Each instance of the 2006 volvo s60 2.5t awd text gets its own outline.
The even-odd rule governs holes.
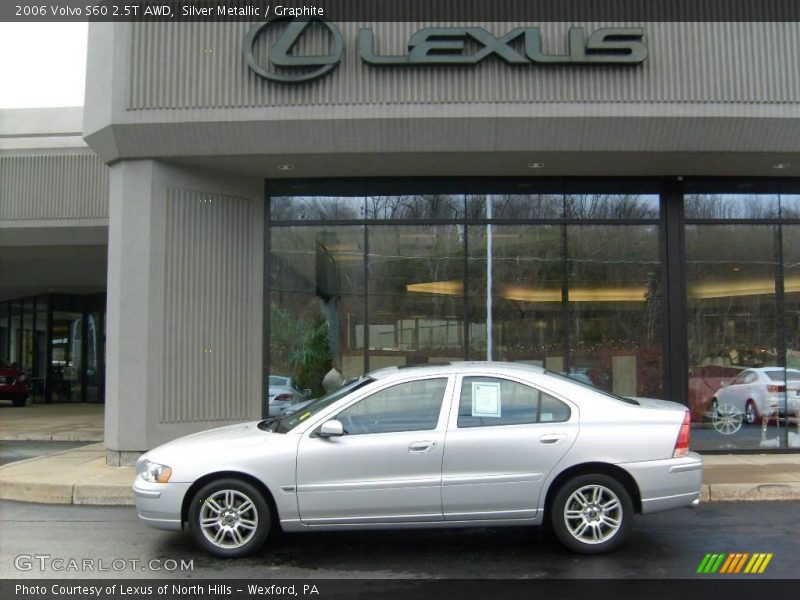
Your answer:
[[[327,529],[533,525],[549,522],[560,542],[578,553],[600,553],[617,547],[629,531],[634,514],[691,506],[698,502],[702,471],[702,457],[689,451],[689,413],[683,405],[660,400],[620,398],[543,369],[517,363],[473,363],[381,369],[350,383],[290,415],[219,428],[184,437],[151,450],[139,459],[134,487],[138,515],[153,527],[180,530],[185,526],[197,542],[215,556],[236,557],[255,552],[274,530],[311,531]]]

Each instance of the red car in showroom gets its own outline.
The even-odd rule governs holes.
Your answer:
[[[0,356],[0,399],[7,400],[11,400],[15,406],[25,406],[30,390],[29,382],[24,372],[14,363],[10,363],[4,358]]]

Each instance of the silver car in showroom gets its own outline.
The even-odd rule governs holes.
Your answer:
[[[601,553],[617,547],[629,532],[634,515],[697,505],[703,467],[701,456],[689,451],[689,414],[686,407],[669,401],[621,398],[541,368],[511,363],[464,362],[445,365],[384,368],[351,382],[290,415],[224,427],[186,436],[151,450],[139,459],[133,487],[138,515],[152,527],[176,530],[186,528],[199,545],[219,557],[240,557],[257,551],[276,527],[288,532],[366,528],[376,529],[550,524],[557,538],[568,548],[579,553]]]

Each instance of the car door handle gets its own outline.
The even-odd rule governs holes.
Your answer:
[[[432,450],[436,447],[437,443],[436,441],[420,441],[418,442],[413,442],[409,444],[408,449],[410,453],[424,453],[428,452]]]
[[[540,437],[540,443],[544,445],[554,445],[559,443],[566,438],[566,434],[545,434]]]

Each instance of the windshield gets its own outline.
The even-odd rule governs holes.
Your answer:
[[[5,357],[1,356],[0,357],[0,368],[9,368],[11,364],[7,361]]]
[[[269,386],[284,386],[288,385],[289,378],[285,377],[275,376],[269,376]]]
[[[260,427],[268,426],[273,431],[277,433],[285,433],[291,430],[304,421],[350,393],[374,381],[373,379],[366,376],[348,383],[330,393],[312,401],[300,410],[296,412],[277,419],[268,419],[259,424]]]
[[[545,371],[546,374],[555,378],[567,381],[573,384],[590,389],[595,392],[611,398],[625,403],[639,406],[641,404],[634,399],[619,396],[590,384],[586,383],[580,379],[577,379],[566,375],[551,371]]]

